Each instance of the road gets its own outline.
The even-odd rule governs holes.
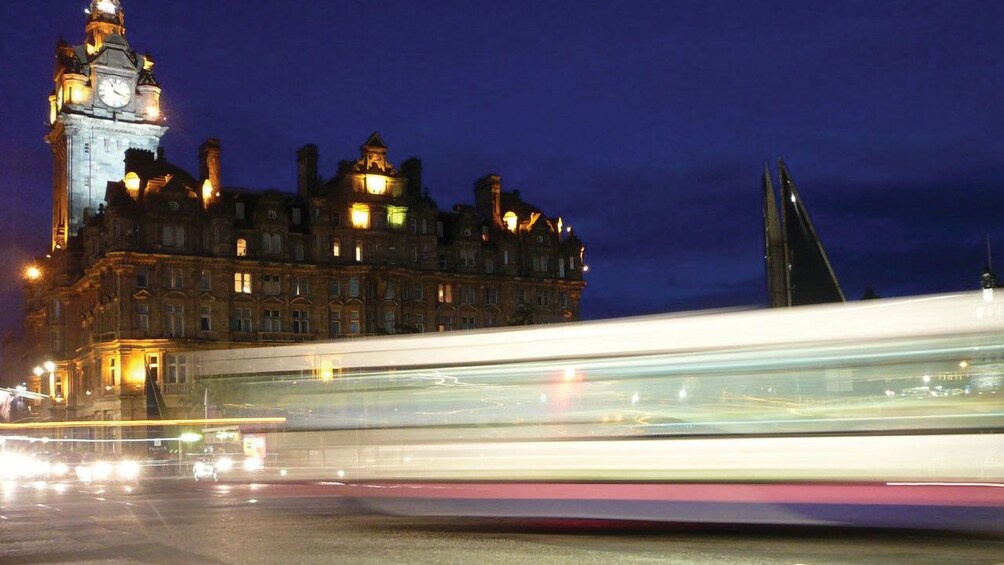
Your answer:
[[[4,484],[0,499],[0,563],[5,565],[90,563],[215,564],[296,564],[475,563],[479,565],[520,563],[602,565],[653,563],[681,564],[852,564],[857,565],[1004,564],[1004,538],[936,532],[873,531],[819,528],[758,528],[620,524],[586,522],[434,519],[378,516],[360,512],[322,485],[307,483],[281,484],[231,484],[165,480],[147,482],[129,492],[122,486],[97,487],[78,484]]]

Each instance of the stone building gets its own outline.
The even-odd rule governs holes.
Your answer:
[[[291,192],[245,190],[224,183],[220,141],[211,138],[199,148],[199,171],[194,175],[168,162],[156,143],[167,128],[156,110],[160,94],[149,58],[136,54],[125,41],[122,8],[117,0],[92,0],[89,12],[87,44],[75,48],[59,43],[49,137],[54,160],[53,236],[50,253],[39,259],[26,283],[25,317],[21,335],[4,342],[4,375],[9,384],[28,378],[30,388],[50,396],[34,416],[78,420],[140,419],[149,416],[187,416],[202,409],[192,407],[186,352],[200,349],[352,338],[370,335],[445,331],[577,320],[583,286],[583,245],[571,229],[520,198],[518,191],[503,191],[500,176],[491,173],[473,183],[474,203],[441,210],[423,187],[421,161],[411,158],[395,166],[380,135],[375,132],[362,144],[358,158],[341,162],[330,180],[320,180],[317,147],[308,144],[297,152],[298,187]],[[31,371],[51,359],[54,370]]]

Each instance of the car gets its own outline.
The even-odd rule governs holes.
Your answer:
[[[89,484],[102,483],[132,483],[138,481],[142,468],[140,462],[132,459],[113,457],[90,457],[84,459],[76,466],[75,471],[77,477],[81,482]]]

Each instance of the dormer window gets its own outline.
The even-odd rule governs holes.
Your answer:
[[[387,189],[387,178],[381,175],[373,175],[369,174],[365,176],[365,186],[368,193],[376,195],[382,195],[386,193]]]
[[[506,227],[509,231],[514,233],[516,232],[518,219],[515,213],[509,210],[503,217],[503,221]]]

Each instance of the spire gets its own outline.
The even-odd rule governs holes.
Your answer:
[[[768,301],[771,308],[789,305],[786,262],[782,230],[768,164],[765,161],[762,183],[763,192],[762,201],[762,209],[765,253],[764,257],[767,280]]]
[[[92,0],[89,6],[85,11],[88,15],[88,21],[85,28],[89,53],[96,54],[101,48],[107,36],[114,35],[125,37],[124,13],[119,0]]]
[[[788,281],[789,305],[796,305],[835,302],[844,302],[845,298],[830,262],[796,186],[790,176],[783,159],[779,159],[779,170],[781,197],[781,208]]]

